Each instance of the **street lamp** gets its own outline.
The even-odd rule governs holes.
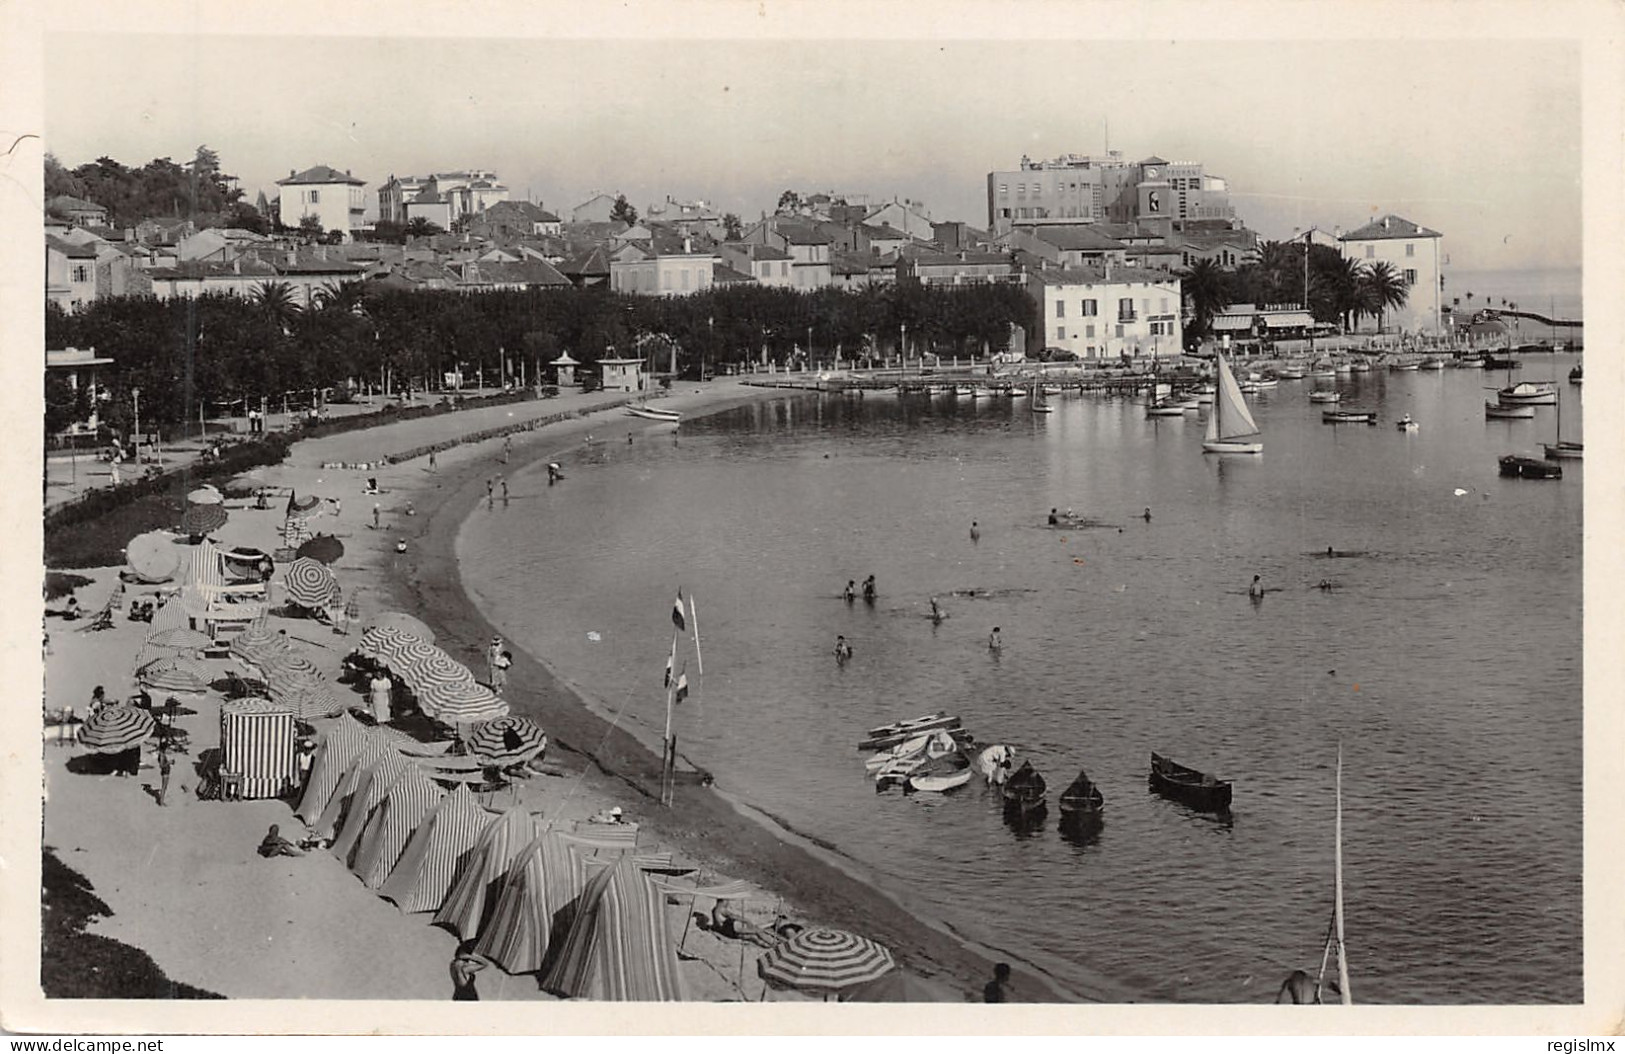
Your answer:
[[[137,457],[138,472],[140,461],[140,450],[142,435],[140,427],[139,406],[140,388],[132,388],[132,397],[134,405],[134,420],[135,430],[134,445]]]

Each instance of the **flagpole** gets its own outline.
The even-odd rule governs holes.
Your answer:
[[[694,598],[691,593],[689,600],[690,617],[693,622],[693,641],[696,654],[697,670],[699,674],[703,675],[703,659],[700,648],[700,642]]]

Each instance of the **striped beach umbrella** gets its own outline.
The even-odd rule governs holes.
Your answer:
[[[148,688],[169,692],[188,694],[199,694],[209,690],[208,674],[198,663],[189,659],[171,656],[154,659],[138,669],[136,675],[139,682]]]
[[[433,644],[435,637],[432,631],[420,620],[410,615],[399,612],[384,612],[369,621],[368,630],[376,628],[387,629],[415,638],[427,644]]]
[[[769,949],[759,962],[760,973],[768,983],[810,991],[835,992],[852,986],[875,980],[894,968],[895,963],[889,950],[870,939],[844,931],[826,928],[804,930]]]
[[[187,494],[187,501],[196,505],[222,504],[224,500],[223,494],[212,484],[205,484]]]
[[[172,648],[195,651],[213,646],[213,639],[206,634],[189,628],[176,627],[152,633],[146,640],[147,645],[155,647]]]
[[[243,661],[253,663],[256,667],[265,665],[272,657],[292,651],[286,636],[271,631],[261,623],[256,623],[235,637],[228,648],[230,655]]]
[[[365,727],[346,715],[333,725],[325,735],[312,763],[312,771],[295,814],[309,826],[322,814],[349,766],[360,753],[366,734]]]
[[[322,499],[315,495],[307,495],[302,498],[291,495],[287,508],[290,513],[307,513],[317,508],[321,503]]]
[[[393,872],[413,834],[433,811],[446,793],[415,764],[391,786],[386,797],[361,837],[351,869],[369,888],[379,889]]]
[[[79,744],[94,753],[120,753],[145,741],[155,730],[155,722],[147,711],[127,705],[106,706],[86,721],[79,729]]]
[[[189,506],[183,514],[180,525],[182,533],[193,536],[205,535],[214,531],[225,525],[229,517],[223,506],[218,504],[194,505]]]
[[[343,713],[346,709],[344,699],[334,690],[332,685],[320,676],[312,677],[302,674],[284,674],[268,682],[268,693],[275,702],[289,708],[302,720],[336,716]]]
[[[408,665],[404,658],[406,646],[416,639],[386,627],[375,627],[365,631],[356,645],[356,652],[367,659],[384,664],[392,669],[399,670]]]
[[[468,864],[452,885],[434,920],[435,924],[445,926],[465,940],[477,939],[488,906],[494,908],[500,896],[503,883],[513,863],[537,835],[535,821],[525,806],[514,806],[490,823],[482,832]]]
[[[268,699],[254,697],[229,700],[223,703],[220,712],[220,741],[222,756],[222,770],[242,775],[242,797],[246,799],[274,798],[284,793],[297,777],[294,715],[291,710]]]
[[[144,582],[153,583],[161,582],[171,578],[179,567],[182,550],[178,547],[175,535],[162,531],[154,531],[141,534],[131,539],[125,550],[126,560],[131,570]]]
[[[193,547],[189,556],[185,577],[187,586],[197,587],[200,599],[206,603],[212,591],[225,585],[224,564],[220,549],[210,540],[205,539]]]
[[[541,755],[547,747],[547,737],[543,729],[530,718],[507,716],[483,723],[469,738],[468,745],[471,752],[490,764],[503,767],[524,763]]]
[[[306,557],[297,559],[288,566],[284,579],[284,586],[288,601],[306,608],[321,608],[331,602],[339,591],[338,583],[330,569],[319,561]]]
[[[453,659],[437,648],[432,648],[432,654],[419,654],[419,650],[408,645],[402,648],[401,653],[406,660],[406,668],[400,671],[400,675],[416,693],[421,694],[443,687],[472,686],[476,684],[474,677],[467,667]]]
[[[474,725],[506,716],[509,711],[509,704],[481,685],[459,683],[450,685],[438,685],[416,693],[420,706],[426,714],[445,725]]]
[[[427,820],[414,832],[394,870],[378,891],[380,895],[393,901],[403,913],[435,911],[441,907],[453,882],[467,865],[482,831],[496,816],[479,805],[466,784],[459,784],[439,801]]]

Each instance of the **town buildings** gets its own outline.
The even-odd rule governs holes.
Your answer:
[[[1388,262],[1408,287],[1407,303],[1401,307],[1387,309],[1384,326],[1407,332],[1440,333],[1443,302],[1442,262],[1442,234],[1390,213],[1338,238],[1343,256],[1367,266],[1380,262]],[[1379,320],[1368,319],[1369,328],[1375,328]]]
[[[355,177],[347,170],[342,173],[326,165],[319,165],[300,172],[290,172],[290,176],[278,181],[280,222],[285,226],[298,227],[306,216],[315,216],[324,232],[340,231],[347,237],[362,224],[365,212],[364,181]]]
[[[510,191],[493,172],[482,170],[461,170],[431,174],[424,177],[391,175],[377,192],[379,221],[403,224],[420,215],[445,230],[450,230],[453,224],[509,199]]]
[[[1102,158],[1073,154],[1038,162],[1024,156],[1017,170],[994,171],[987,174],[988,225],[991,232],[1000,233],[1019,223],[1135,223],[1166,235],[1194,220],[1232,222],[1234,216],[1225,179],[1206,174],[1201,162],[1169,162],[1155,155],[1138,162],[1125,162],[1120,152],[1112,151]]]
[[[1043,332],[1037,346],[1067,352],[1087,361],[1149,358],[1159,355],[1177,355],[1183,348],[1181,281],[1169,273],[1109,265],[1104,267],[1062,268],[1043,267],[1025,274],[1025,287],[1038,305]]]

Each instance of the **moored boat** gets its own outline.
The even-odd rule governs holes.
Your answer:
[[[1146,412],[1148,417],[1182,417],[1186,409],[1182,402],[1165,399],[1149,405]]]
[[[1556,387],[1551,382],[1541,381],[1522,381],[1497,390],[1497,400],[1502,405],[1554,405],[1557,401]]]
[[[1202,446],[1205,453],[1257,454],[1262,453],[1263,443],[1256,438],[1260,433],[1226,359],[1221,353],[1217,358],[1218,381],[1214,403],[1208,418],[1205,437]]]
[[[1493,419],[1532,419],[1535,415],[1534,406],[1523,404],[1505,405],[1495,402],[1486,402],[1485,407],[1486,418]]]
[[[1078,776],[1059,797],[1059,807],[1063,815],[1098,815],[1103,811],[1104,801],[1103,794],[1095,784],[1089,780],[1085,772],[1080,770]]]
[[[1320,389],[1309,392],[1309,398],[1312,403],[1339,403],[1342,397],[1340,392],[1333,390]]]
[[[1447,365],[1447,360],[1440,356],[1428,356],[1420,365],[1420,369],[1430,371],[1441,371],[1445,369]]]
[[[1486,369],[1504,369],[1509,370],[1521,367],[1521,361],[1514,358],[1509,354],[1504,356],[1497,356],[1486,352],[1481,359],[1482,367]]]
[[[905,793],[918,792],[943,792],[961,787],[968,783],[972,775],[971,761],[960,752],[956,752],[929,760],[906,779],[904,786]]]
[[[1029,761],[1023,761],[1021,767],[1008,777],[1001,790],[1006,810],[1028,813],[1046,808],[1046,784],[1043,776],[1034,769]]]
[[[632,405],[625,408],[626,414],[635,417],[671,423],[678,423],[682,417],[679,412],[670,410],[639,405]]]
[[[961,727],[961,718],[942,712],[931,714],[870,729],[866,738],[858,744],[858,750],[873,751],[885,750],[924,733],[942,729],[954,730]]]
[[[1323,411],[1322,416],[1323,423],[1354,423],[1375,424],[1376,416],[1375,411],[1350,408]]]
[[[1572,460],[1583,459],[1583,442],[1560,440],[1554,443],[1548,443],[1542,444],[1547,460]]]
[[[1232,798],[1232,783],[1227,780],[1219,780],[1212,776],[1179,764],[1152,751],[1151,755],[1150,788],[1163,796],[1178,800],[1200,811],[1224,811],[1229,808]]]
[[[1520,455],[1505,455],[1499,459],[1499,472],[1501,476],[1529,479],[1562,479],[1562,467],[1552,462]]]

